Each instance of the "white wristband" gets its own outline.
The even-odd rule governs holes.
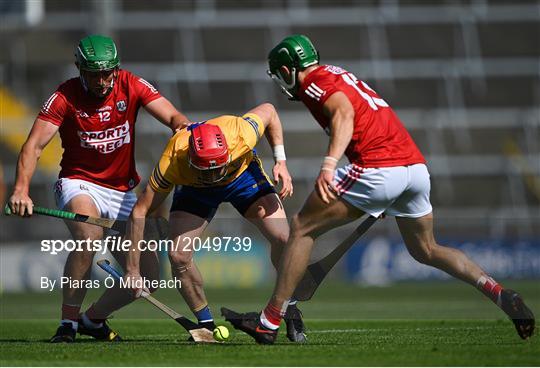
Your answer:
[[[324,159],[324,161],[331,161],[337,163],[339,160],[337,158],[330,156],[325,156]]]
[[[277,145],[273,147],[273,152],[275,162],[276,161],[281,161],[286,160],[284,145]]]

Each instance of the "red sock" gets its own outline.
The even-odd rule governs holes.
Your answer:
[[[62,314],[62,320],[70,320],[76,322],[78,321],[80,310],[80,305],[74,305],[62,304],[62,311],[61,316]]]
[[[266,307],[261,314],[261,323],[266,327],[271,329],[275,329],[279,328],[282,316],[281,310],[273,305],[269,303]]]
[[[477,288],[481,291],[496,304],[500,306],[500,295],[503,287],[492,278],[487,276],[481,276],[477,282]]]

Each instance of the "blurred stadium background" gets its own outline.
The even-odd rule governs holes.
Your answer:
[[[0,147],[4,186],[1,203],[5,203],[13,185],[17,154],[42,103],[62,81],[77,75],[73,54],[74,44],[87,33],[111,34],[118,46],[123,67],[149,80],[182,111],[195,121],[226,113],[240,114],[264,100],[276,104],[284,126],[288,164],[295,183],[295,197],[284,202],[290,215],[297,211],[312,188],[328,139],[300,103],[289,103],[265,74],[267,52],[287,34],[304,33],[311,38],[320,51],[322,63],[342,65],[370,84],[397,112],[427,158],[432,176],[432,198],[440,242],[460,247],[495,276],[504,279],[540,279],[540,2],[533,0],[473,0],[439,1],[388,0],[236,0],[166,1],[0,0]],[[40,239],[67,239],[68,231],[60,220],[36,217],[28,220],[0,217],[1,278],[3,291],[38,289],[40,275],[59,276],[66,255],[50,256],[39,252]],[[383,285],[402,280],[445,279],[441,273],[415,263],[402,246],[392,218],[375,225],[330,276],[334,281],[376,285]],[[240,254],[199,254],[199,260],[208,285],[250,287],[274,280],[265,249],[262,245],[258,251]],[[137,125],[137,160],[144,183],[167,141],[169,132],[142,112]],[[37,205],[55,207],[52,191],[62,150],[57,139],[47,148],[32,182],[31,195]],[[209,232],[215,235],[253,235],[258,243],[264,243],[248,224],[238,218],[233,207],[224,204]],[[329,233],[319,244],[315,257],[331,249],[350,231],[349,227]],[[265,141],[257,149],[269,170],[272,163],[271,152]]]

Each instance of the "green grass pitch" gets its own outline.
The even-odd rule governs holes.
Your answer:
[[[75,344],[50,344],[46,342],[56,328],[59,311],[59,294],[3,294],[0,300],[0,365],[65,366],[113,366],[120,365],[143,366],[365,366],[450,366],[540,366],[540,335],[524,341],[518,337],[511,322],[489,301],[467,285],[455,282],[439,283],[405,283],[382,288],[362,288],[337,284],[325,284],[312,301],[300,305],[307,320],[309,345],[298,345],[288,342],[283,330],[275,346],[258,346],[248,337],[221,320],[231,330],[231,338],[227,343],[212,345],[197,345],[187,342],[188,333],[144,301],[138,301],[116,313],[110,323],[125,339],[120,343],[101,343],[85,337],[78,338]],[[271,289],[266,288],[259,290],[242,290],[208,289],[207,294],[216,318],[222,305],[242,311],[257,310],[264,306]],[[536,315],[540,314],[540,283],[536,280],[504,283],[521,292]],[[156,297],[192,318],[177,292],[168,290],[155,293]],[[86,298],[89,303],[98,293],[92,292]]]

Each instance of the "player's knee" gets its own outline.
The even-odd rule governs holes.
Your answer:
[[[286,245],[288,241],[289,237],[289,232],[282,232],[284,233],[275,234],[272,239],[271,242],[273,247],[276,247],[280,249],[283,249]]]
[[[306,224],[302,217],[298,214],[294,214],[291,220],[291,234],[303,236],[306,232]]]
[[[318,222],[314,219],[304,215],[294,215],[291,221],[291,228],[290,239],[295,239],[303,237],[309,237],[314,240],[324,233],[325,231]]]
[[[415,249],[409,249],[409,252],[414,259],[419,262],[423,264],[430,265],[433,263],[433,248],[430,246],[425,246]]]
[[[191,252],[185,252],[181,251],[179,252],[169,252],[169,259],[172,267],[175,269],[186,267],[191,264],[192,260],[192,256]]]
[[[277,240],[280,247],[284,248],[287,244],[289,237],[289,233],[282,233],[284,234],[280,234]]]
[[[89,239],[90,241],[99,240],[103,238],[104,234],[103,228],[97,226],[84,223],[68,223],[66,222],[69,230],[74,240],[85,240]]]

